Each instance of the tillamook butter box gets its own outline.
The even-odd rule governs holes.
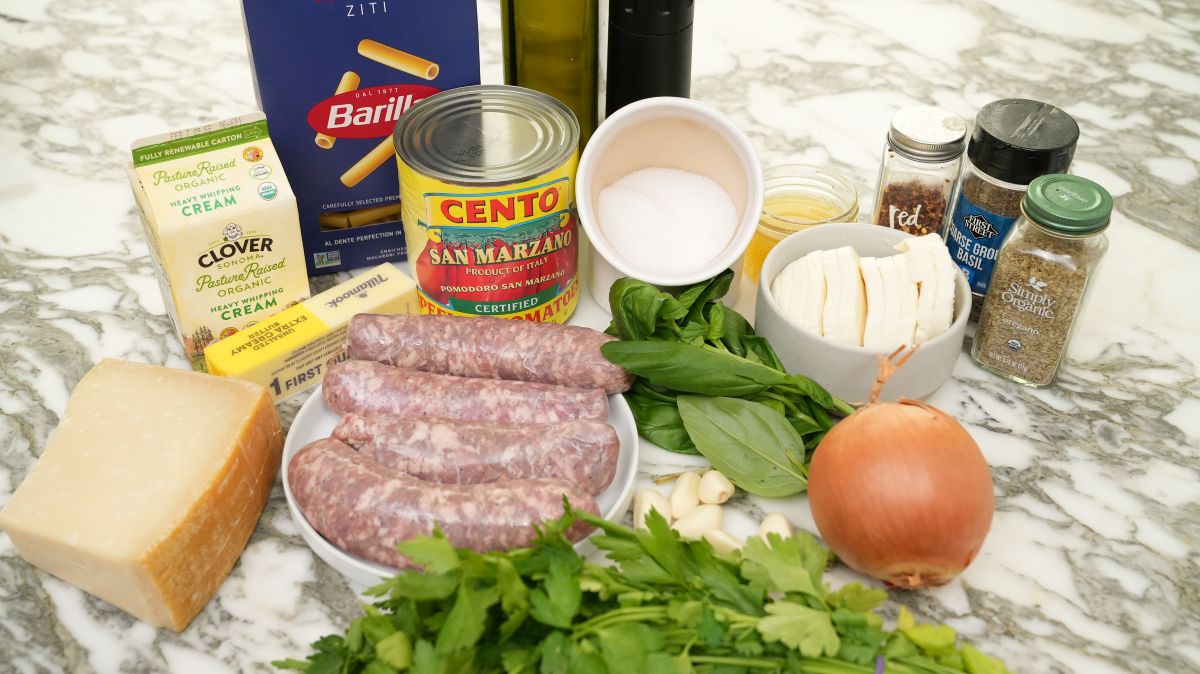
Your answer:
[[[351,318],[357,313],[418,314],[418,300],[415,282],[390,263],[384,263],[271,317],[236,335],[209,346],[205,352],[211,374],[237,378],[265,385],[277,401],[308,389],[320,382],[333,364],[347,359],[347,330]]]
[[[194,370],[205,371],[204,348],[310,296],[298,224],[296,201],[269,134],[263,113],[257,112],[219,122],[135,141],[132,145],[133,160],[128,171],[166,307]]]
[[[419,101],[442,90],[479,83],[479,49],[475,0],[378,0],[370,2],[243,0],[242,6],[258,99],[270,122],[272,134],[296,192],[308,271],[313,275],[374,265],[407,258],[399,202],[399,186],[391,134],[399,117]]]

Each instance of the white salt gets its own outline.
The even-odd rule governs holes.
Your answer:
[[[729,243],[738,224],[737,211],[730,196],[718,183],[707,177],[676,169],[650,167],[629,173],[600,191],[598,205],[600,229],[619,257],[633,267],[660,275],[685,275],[699,270],[714,259]]]

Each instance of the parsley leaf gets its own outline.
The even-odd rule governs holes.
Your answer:
[[[777,641],[797,650],[806,657],[834,656],[839,650],[840,640],[832,624],[828,613],[787,601],[776,601],[766,605],[765,609],[768,615],[758,621],[757,629],[766,641]]]

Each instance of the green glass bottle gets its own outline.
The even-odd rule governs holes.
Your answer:
[[[580,128],[580,149],[584,146],[598,123],[597,98],[597,64],[598,0],[501,0],[505,83],[534,89],[555,97],[570,108],[577,117]]]

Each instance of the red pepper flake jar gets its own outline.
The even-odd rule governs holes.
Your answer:
[[[966,123],[959,117],[941,109],[925,106],[916,106],[900,110],[893,117],[883,153],[876,196],[873,223],[917,235],[941,232],[953,186],[960,171],[966,133]]]

